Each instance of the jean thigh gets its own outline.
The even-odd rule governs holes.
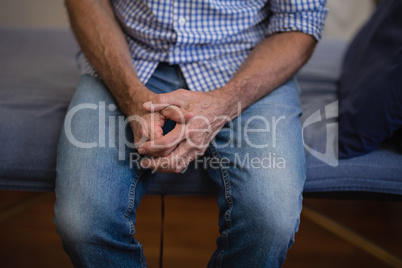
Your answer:
[[[221,262],[230,267],[231,260],[237,260],[233,265],[251,265],[250,256],[260,261],[262,267],[273,267],[284,260],[288,247],[293,243],[294,235],[298,227],[302,198],[302,194],[305,178],[305,158],[299,117],[301,113],[297,81],[292,79],[248,108],[237,118],[228,124],[220,131],[211,145],[210,150],[213,156],[220,159],[220,168],[208,170],[218,189],[218,203],[220,210],[220,217],[219,221],[221,236],[218,240],[218,249],[214,256],[217,263]],[[234,253],[242,250],[248,258],[238,259]]]
[[[92,227],[87,224],[93,222],[102,226],[115,226],[115,230],[125,230],[125,237],[121,236],[121,241],[130,240],[134,233],[135,211],[141,197],[146,189],[147,179],[138,180],[142,171],[130,163],[130,154],[134,152],[131,146],[127,146],[133,139],[131,130],[127,126],[119,127],[119,121],[124,121],[124,117],[120,112],[114,99],[104,84],[98,79],[84,74],[81,78],[68,110],[59,143],[57,161],[55,220],[60,216],[65,221],[69,221],[73,230],[86,230],[90,233]],[[84,227],[72,226],[81,224],[88,227]]]

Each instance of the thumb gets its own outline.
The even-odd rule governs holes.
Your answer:
[[[149,112],[158,112],[164,109],[169,106],[174,105],[184,109],[188,109],[189,103],[188,105],[188,101],[183,99],[180,95],[176,93],[176,92],[180,93],[177,91],[172,92],[158,95],[158,96],[159,97],[154,100],[146,102],[143,105],[144,109]]]
[[[146,111],[151,112],[158,112],[162,110],[171,105],[172,104],[164,103],[157,103],[150,101],[143,103],[143,107]]]
[[[170,105],[161,111],[161,114],[166,117],[166,118],[182,124],[187,123],[194,117],[194,113],[178,108],[180,107]]]

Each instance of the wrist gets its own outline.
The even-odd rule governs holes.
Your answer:
[[[224,115],[228,116],[231,120],[237,117],[243,110],[241,106],[242,106],[241,100],[239,92],[236,88],[231,85],[228,84],[223,87],[213,91],[211,91],[211,94],[217,99],[218,99],[221,104],[220,105],[224,111],[223,112]]]
[[[128,90],[128,92],[119,103],[121,107],[122,113],[126,115],[127,116],[136,115],[140,115],[146,112],[143,108],[143,104],[155,98],[157,94],[154,93],[143,85],[138,85],[140,86],[131,86]]]
[[[261,85],[257,83],[254,79],[250,79],[237,77],[235,77],[227,83],[222,89],[227,93],[235,97],[239,107],[240,113],[247,109],[251,105],[255,102],[261,97],[259,93],[261,88]]]

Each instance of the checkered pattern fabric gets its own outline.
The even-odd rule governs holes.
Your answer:
[[[318,41],[321,37],[327,12],[325,0],[182,0],[112,0],[116,16],[124,30],[132,57],[134,66],[141,81],[145,84],[157,66],[159,62],[166,62],[179,65],[190,90],[199,91],[210,91],[221,87],[228,82],[253,48],[266,37],[278,32],[299,31],[311,35]],[[93,69],[81,53],[78,58],[82,73],[96,75]]]

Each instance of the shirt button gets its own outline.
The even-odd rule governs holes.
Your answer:
[[[175,55],[176,54],[180,54],[181,53],[181,49],[178,47],[177,46],[174,50]]]
[[[186,19],[183,17],[181,17],[178,21],[178,22],[180,26],[184,26],[186,23]]]

